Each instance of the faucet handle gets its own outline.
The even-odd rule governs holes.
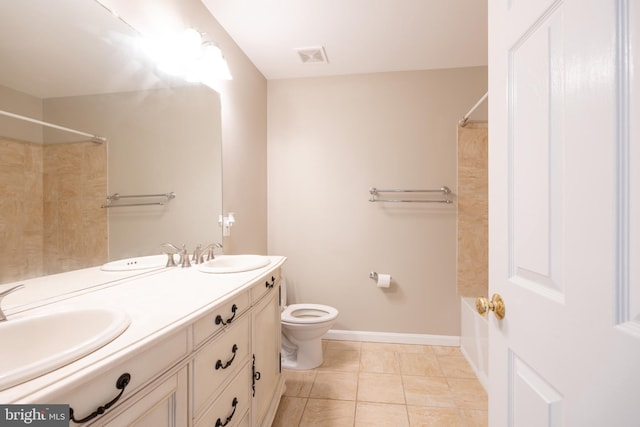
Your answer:
[[[176,246],[168,242],[165,242],[160,245],[161,248],[165,249],[165,253],[179,254],[178,253],[180,252],[180,249]]]
[[[6,290],[2,292],[0,292],[0,304],[4,297],[13,292],[21,289],[25,287],[22,283],[19,285],[15,286]],[[0,306],[0,321],[5,321],[6,317]]]
[[[185,245],[183,245],[183,249],[181,249],[179,253],[180,257],[179,262],[181,267],[185,268],[187,267],[191,267],[191,264],[189,259],[189,255]]]
[[[175,260],[173,255],[175,254],[179,254],[180,253],[180,249],[174,245],[168,242],[164,242],[160,246],[164,251],[165,255],[167,255],[167,262],[165,266],[166,267],[175,267],[176,265]]]
[[[198,244],[194,250],[192,258],[193,262],[194,262],[197,264],[203,263],[202,262],[202,253],[203,253],[201,244]]]
[[[167,262],[165,266],[166,267],[175,267],[176,265],[173,253],[169,253],[165,252],[165,255],[167,255]]]
[[[210,260],[215,259],[214,251],[218,248],[223,248],[222,244],[218,243],[208,245],[204,250],[201,251],[199,255],[200,255],[198,260],[197,263],[203,263]],[[205,258],[205,253],[206,255],[206,261]]]
[[[215,249],[219,249],[223,248],[223,245],[220,243],[216,243],[211,245],[208,252],[207,253],[207,260],[211,260],[215,258],[215,254],[214,253]]]

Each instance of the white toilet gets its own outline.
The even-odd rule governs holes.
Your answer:
[[[334,324],[338,315],[338,310],[330,306],[315,304],[293,304],[286,307],[286,285],[283,280],[281,287],[281,300],[282,310],[281,315],[282,337],[282,367],[286,369],[303,370],[316,368],[321,365],[323,360],[321,338]]]

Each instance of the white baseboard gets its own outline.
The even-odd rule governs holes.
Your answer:
[[[395,333],[378,332],[339,330],[330,330],[324,335],[323,339],[349,341],[374,342],[384,343],[405,344],[436,345],[434,346],[460,346],[460,336],[454,336],[435,335],[419,334]]]

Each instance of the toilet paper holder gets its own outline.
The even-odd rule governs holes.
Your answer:
[[[369,273],[369,277],[377,282],[376,283],[376,284],[378,288],[388,288],[390,287],[391,279],[391,275],[387,274],[380,274],[374,271]]]
[[[374,271],[373,271],[369,273],[369,278],[374,280],[377,281],[378,281],[378,273]]]

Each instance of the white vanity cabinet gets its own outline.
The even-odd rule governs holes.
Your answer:
[[[274,273],[266,280],[252,289],[252,296],[259,298],[252,310],[252,322],[253,326],[252,333],[254,381],[252,392],[254,395],[252,412],[253,426],[270,426],[274,418],[282,391],[283,383],[281,376],[280,349],[280,319],[281,319],[279,294],[280,290],[280,276]],[[275,338],[273,331],[277,331]]]
[[[93,293],[87,293],[74,300],[76,304],[107,300],[130,304],[126,308],[132,315],[132,325],[122,336],[127,342],[95,364],[88,359],[50,373],[44,387],[26,384],[0,392],[0,399],[10,403],[51,403],[70,404],[76,420],[84,420],[79,425],[71,420],[70,425],[122,427],[126,426],[155,427],[269,427],[273,421],[284,387],[280,364],[280,267],[286,258],[274,257],[270,268],[265,268],[261,275],[215,276],[192,270],[172,270]],[[153,303],[141,308],[137,305],[136,294],[149,301],[148,295],[154,295]],[[182,293],[177,297],[177,285],[183,285]]]
[[[249,313],[231,321],[197,352],[193,360],[193,410],[195,427],[216,426],[224,426],[233,427],[239,425],[270,426],[274,418],[283,388],[280,365],[280,317],[279,298],[280,270],[275,270],[258,280],[247,293],[251,301]],[[207,323],[201,323],[200,327],[204,328]]]
[[[239,420],[245,411],[250,408],[250,397],[248,387],[250,383],[249,362],[251,356],[250,315],[245,315],[232,322],[224,331],[211,341],[205,344],[202,349],[195,354],[192,364],[193,417],[196,421],[196,425],[215,425],[217,419],[221,419],[222,424],[234,409],[234,417]],[[226,394],[222,391],[231,381],[244,384],[242,390],[230,392],[234,396],[218,397]],[[216,405],[221,412],[207,410],[207,415],[201,423],[202,413],[215,401],[221,399],[229,402]]]
[[[188,338],[186,330],[180,330],[164,338],[158,343],[115,364],[96,378],[85,378],[75,387],[68,387],[66,391],[41,403],[52,403],[69,404],[75,419],[83,422],[78,424],[71,420],[70,425],[105,425],[122,426],[126,425],[155,426],[180,426],[187,425],[188,417],[188,376],[184,361],[188,354]],[[150,422],[160,416],[165,421],[160,424]]]
[[[187,367],[183,367],[179,371],[156,384],[152,384],[139,393],[126,404],[118,412],[109,415],[108,419],[96,421],[96,425],[103,425],[107,427],[138,426],[169,427],[176,427],[188,424],[188,374]]]

